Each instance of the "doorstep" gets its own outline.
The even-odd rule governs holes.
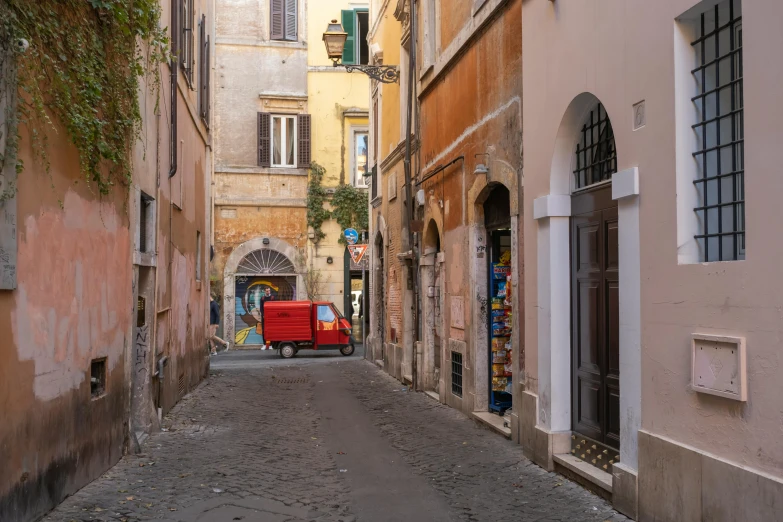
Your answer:
[[[382,369],[383,369],[384,363],[384,361],[382,360],[375,360],[375,365]]]
[[[403,375],[403,384],[410,385],[412,385],[412,375]]]
[[[424,392],[427,396],[439,402],[440,402],[440,398],[438,394],[434,391],[428,390]]]
[[[482,423],[497,433],[509,439],[511,438],[511,429],[504,426],[504,418],[488,412],[473,412],[473,418]]]
[[[592,485],[600,489],[608,495],[612,495],[612,475],[570,454],[558,454],[553,456],[554,463],[560,466],[577,477],[582,479],[590,483],[585,485]]]

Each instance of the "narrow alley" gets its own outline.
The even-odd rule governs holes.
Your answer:
[[[227,352],[214,359],[209,379],[180,402],[164,420],[164,431],[150,437],[141,454],[125,457],[117,466],[71,497],[45,518],[45,522],[154,520],[170,522],[211,521],[275,522],[308,520],[335,521],[559,520],[563,521],[626,520],[601,499],[559,475],[547,472],[525,459],[513,443],[481,427],[455,410],[442,405],[422,393],[413,393],[363,359],[359,352],[347,360],[338,354],[314,354],[284,362],[272,352]]]

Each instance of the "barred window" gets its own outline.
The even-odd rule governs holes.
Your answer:
[[[574,171],[575,181],[575,186],[577,190],[611,179],[612,174],[617,173],[617,158],[615,141],[612,126],[604,107],[600,103],[589,114],[581,130],[581,137],[576,149],[575,163],[576,167]]]
[[[698,219],[699,233],[694,236],[698,244],[701,260],[707,262],[745,259],[744,129],[743,101],[742,21],[740,0],[725,0],[701,14],[698,23],[696,40],[692,42],[698,66],[692,70],[698,94],[692,98],[697,114],[697,122],[692,126],[699,144],[693,156],[697,164],[697,175],[694,181],[698,196],[698,206],[694,208]]]

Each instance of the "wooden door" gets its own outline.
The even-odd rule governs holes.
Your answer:
[[[571,229],[572,305],[572,414],[574,431],[614,448],[619,448],[619,296],[618,217],[616,203],[611,200],[611,187],[604,187],[572,197],[573,215]]]

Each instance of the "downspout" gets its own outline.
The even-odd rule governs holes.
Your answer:
[[[173,277],[172,273],[173,263],[173,243],[172,239],[173,225],[173,197],[171,180],[178,170],[177,143],[177,117],[178,113],[177,106],[177,88],[179,58],[178,35],[173,32],[179,28],[179,18],[178,2],[171,2],[171,24],[172,29],[171,42],[170,79],[170,97],[171,101],[169,131],[170,167],[168,175],[169,192],[168,253],[167,266],[168,310],[168,326],[167,330],[169,337],[167,344],[170,348],[171,328],[171,319],[173,295]],[[164,369],[169,357],[165,356],[158,361],[158,416],[160,421],[162,416]]]
[[[416,249],[414,245],[412,228],[413,214],[413,191],[411,167],[411,138],[414,94],[415,90],[416,52],[416,0],[410,0],[410,56],[409,65],[406,134],[404,169],[406,190],[406,217],[408,232],[408,243],[410,247],[411,259],[411,278],[418,278],[418,262]],[[416,347],[419,340],[418,317],[418,285],[414,279],[413,290],[413,346],[412,369],[412,386],[414,390],[418,390],[417,365],[417,354]]]

